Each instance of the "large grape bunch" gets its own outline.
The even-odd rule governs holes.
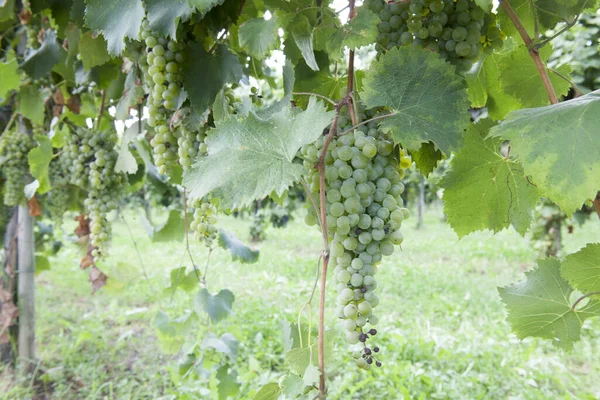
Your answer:
[[[9,130],[0,137],[0,158],[4,158],[4,162],[0,161],[0,170],[5,179],[4,186],[4,204],[11,207],[21,204],[25,201],[24,188],[26,183],[25,179],[28,171],[28,161],[27,156],[29,152],[35,145],[34,141],[30,135],[14,130]]]
[[[87,190],[87,197],[84,201],[84,207],[90,218],[91,244],[97,248],[93,253],[94,258],[104,254],[111,237],[111,228],[107,218],[110,212],[117,209],[121,200],[125,193],[126,178],[124,173],[114,171],[118,154],[114,149],[117,139],[117,135],[115,131],[105,132],[97,132],[81,128],[69,135],[69,141],[61,156],[62,162],[69,166],[70,183]]]
[[[377,46],[378,51],[382,52],[398,46],[410,45],[421,46],[437,53],[444,59],[456,65],[459,72],[464,72],[469,70],[474,62],[478,60],[482,52],[489,53],[502,47],[502,33],[496,24],[494,14],[487,14],[472,0],[412,0],[408,2],[396,3],[388,3],[383,0],[366,0],[365,4],[373,11],[379,14],[380,20],[378,27],[379,32]]]
[[[360,368],[369,368],[374,363],[379,367],[381,362],[374,359],[379,349],[368,345],[369,338],[377,333],[374,327],[379,321],[373,310],[380,302],[375,292],[377,285],[374,275],[383,256],[391,255],[396,245],[400,245],[404,239],[400,229],[402,223],[409,215],[401,197],[404,187],[401,181],[405,170],[412,162],[402,149],[397,153],[393,144],[377,127],[374,121],[349,133],[334,138],[330,144],[325,159],[326,204],[328,233],[331,240],[329,257],[335,268],[335,280],[338,292],[338,314],[346,331],[346,340],[351,345],[363,343],[362,354],[356,361]],[[302,148],[301,152],[305,160],[305,167],[310,171],[307,177],[308,184],[315,193],[319,190],[319,178],[314,168],[324,144],[326,137],[322,137],[313,144]],[[317,224],[317,215],[310,208],[305,221],[310,225]],[[349,123],[348,117],[341,114],[339,119],[340,133]],[[373,116],[374,112],[369,111],[358,115],[363,120]]]

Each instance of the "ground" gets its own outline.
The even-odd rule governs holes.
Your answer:
[[[533,267],[536,254],[530,243],[511,230],[493,236],[489,233],[475,233],[459,241],[442,219],[440,209],[431,209],[426,216],[424,229],[415,230],[416,219],[405,222],[403,247],[384,260],[377,277],[380,293],[378,340],[383,368],[364,372],[356,369],[344,344],[343,333],[330,311],[326,324],[334,330],[334,350],[329,365],[330,399],[600,399],[600,321],[587,322],[574,352],[566,353],[541,340],[517,340],[505,322],[505,310],[495,288],[520,280],[525,270]],[[114,280],[110,288],[91,295],[86,273],[78,268],[76,245],[65,239],[66,246],[52,261],[52,269],[38,274],[36,300],[39,371],[44,372],[40,380],[0,378],[0,396],[9,399],[43,398],[62,399],[160,399],[207,398],[208,381],[198,380],[177,383],[173,373],[179,355],[163,353],[152,322],[159,309],[176,318],[190,308],[193,293],[163,291],[168,283],[170,270],[188,262],[183,243],[151,244],[137,212],[128,210],[116,224],[111,254],[102,267]],[[219,250],[213,254],[208,272],[208,289],[214,293],[225,287],[235,293],[234,315],[217,326],[220,332],[229,331],[242,343],[237,364],[241,385],[240,399],[250,399],[262,384],[278,380],[285,371],[280,323],[283,318],[293,322],[312,289],[319,251],[320,237],[316,229],[305,226],[300,216],[284,230],[269,229],[267,241],[260,244],[260,261],[250,265],[231,262],[229,255]],[[564,239],[568,252],[600,239],[600,224],[594,219]],[[226,217],[219,224],[246,240],[250,222]],[[202,245],[192,244],[192,252],[201,264],[207,255]],[[335,302],[334,287],[330,287],[328,297],[331,311]],[[196,331],[198,340],[205,333]]]

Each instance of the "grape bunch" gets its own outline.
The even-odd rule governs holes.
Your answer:
[[[24,188],[26,183],[25,178],[29,168],[27,155],[35,144],[30,135],[14,130],[9,130],[0,137],[0,159],[4,157],[4,162],[0,161],[1,171],[5,179],[4,186],[4,204],[11,207],[25,202]]]
[[[68,143],[61,156],[63,162],[69,165],[70,183],[87,190],[87,197],[84,202],[84,207],[90,218],[91,242],[93,246],[97,247],[93,254],[94,258],[104,253],[106,244],[110,241],[111,229],[107,219],[110,212],[117,209],[125,191],[126,178],[123,173],[114,171],[118,154],[114,149],[117,139],[116,132],[96,132],[85,129],[79,129],[70,135]]]
[[[64,214],[67,210],[70,196],[69,181],[69,166],[65,162],[65,157],[59,157],[52,160],[49,166],[49,176],[51,187],[52,188],[47,194],[44,200],[44,208],[49,214],[51,219],[56,223],[60,225],[62,223]]]
[[[183,76],[181,72],[181,66],[184,60],[182,45],[175,41],[162,37],[150,30],[148,21],[143,21],[141,36],[146,46],[146,62],[140,64],[144,72],[146,82],[149,86],[148,107],[149,114],[148,125],[155,129],[155,135],[151,141],[155,157],[155,163],[161,173],[166,173],[170,165],[176,162],[178,155],[178,138],[171,130],[170,121],[181,100],[183,88]],[[147,71],[145,67],[147,63]]]
[[[383,0],[366,0],[364,4],[374,12],[379,14],[380,21],[378,28],[377,48],[379,52],[406,45],[413,45],[429,49],[437,53],[444,59],[456,65],[458,72],[464,72],[469,70],[474,62],[478,60],[482,51],[488,54],[501,48],[503,43],[503,35],[496,23],[494,14],[487,14],[472,0],[412,0],[400,4],[388,3]]]
[[[409,215],[401,197],[404,187],[401,181],[405,170],[413,162],[402,150],[396,152],[393,144],[377,127],[375,122],[371,122],[348,133],[334,138],[329,145],[325,159],[326,211],[328,234],[331,240],[329,253],[331,262],[335,267],[335,280],[338,292],[338,314],[346,331],[346,340],[350,345],[363,343],[362,356],[356,360],[358,367],[369,369],[372,364],[381,365],[374,357],[380,349],[368,347],[367,341],[378,332],[373,328],[379,320],[372,310],[380,303],[375,291],[377,284],[374,275],[383,256],[391,255],[396,245],[400,245],[404,239],[400,229],[402,223]],[[308,174],[307,181],[314,193],[319,191],[319,178],[314,166],[320,156],[325,140],[325,135],[311,145],[302,147],[301,151]],[[310,225],[317,224],[317,215],[310,208],[305,221]],[[341,133],[350,123],[346,115],[340,115],[338,122]],[[375,111],[368,110],[357,115],[363,120],[373,116]]]
[[[217,213],[217,207],[211,203],[209,199],[204,198],[202,199],[192,200],[188,201],[188,205],[194,209],[193,220],[190,225],[191,228],[194,233],[197,240],[205,243],[206,246],[210,248],[217,237],[217,230],[215,226],[217,219],[216,217]]]

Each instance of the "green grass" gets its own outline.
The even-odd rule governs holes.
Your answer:
[[[415,231],[413,219],[406,223],[403,250],[384,260],[377,276],[380,296],[378,340],[383,368],[366,372],[357,370],[343,341],[343,334],[330,311],[325,323],[334,330],[334,350],[328,365],[330,399],[600,399],[600,322],[594,321],[585,324],[582,340],[571,354],[558,350],[546,341],[530,339],[521,342],[510,332],[496,288],[516,281],[533,265],[536,254],[529,242],[513,232],[472,234],[460,241],[435,211],[428,212],[424,229]],[[52,268],[37,277],[37,349],[44,385],[25,379],[0,378],[0,393],[11,399],[40,398],[65,399],[177,399],[212,398],[208,391],[214,381],[199,379],[177,383],[175,371],[178,355],[163,353],[152,322],[158,309],[175,318],[191,308],[193,293],[164,293],[171,269],[189,263],[182,243],[151,244],[138,217],[131,211],[125,215],[143,259],[141,263],[128,230],[121,221],[114,226],[114,246],[102,269],[118,283],[91,296],[86,272],[79,270],[77,246],[69,242],[52,262]],[[259,263],[249,265],[230,262],[229,255],[220,250],[213,254],[208,272],[208,288],[214,293],[225,287],[235,292],[234,315],[214,328],[216,333],[231,332],[241,344],[236,368],[242,385],[239,399],[250,399],[261,385],[279,379],[286,371],[280,325],[282,318],[293,322],[312,289],[319,252],[320,236],[316,229],[304,226],[300,218],[285,229],[268,231],[268,240],[258,246],[261,251]],[[595,219],[565,238],[565,248],[572,252],[592,241],[600,241],[600,224]],[[246,240],[249,222],[227,218],[219,224]],[[191,250],[200,265],[206,261],[206,249],[194,243]],[[331,311],[335,301],[334,288],[327,292]],[[203,339],[203,330],[189,336],[190,341]]]

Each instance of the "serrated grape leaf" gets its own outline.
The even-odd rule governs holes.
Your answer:
[[[39,183],[37,190],[38,193],[43,194],[49,191],[51,187],[49,176],[49,165],[53,156],[51,139],[49,137],[42,135],[36,135],[35,138],[38,144],[38,147],[31,149],[27,155],[31,174]]]
[[[19,113],[36,125],[43,125],[45,114],[45,95],[44,90],[38,90],[38,88],[30,85],[23,87],[19,93]]]
[[[0,64],[0,100],[5,98],[8,92],[19,88],[20,84],[20,75],[18,71],[18,62],[16,58],[13,50],[11,49],[7,54],[6,61]]]
[[[593,300],[581,308],[571,309],[570,297],[573,290],[568,283],[560,274],[560,262],[555,259],[538,260],[538,268],[525,273],[526,278],[518,283],[499,289],[500,295],[508,310],[508,321],[514,331],[520,339],[533,336],[552,340],[555,345],[567,349],[571,349],[574,342],[579,340],[581,328],[585,319],[596,316],[600,316],[600,302]]]
[[[218,93],[226,83],[234,83],[240,80],[243,74],[242,67],[236,55],[232,54],[225,46],[218,46],[213,54],[210,54],[205,51],[201,43],[192,43],[186,50],[186,59],[182,70],[185,89],[194,109],[198,113],[202,113],[214,102],[215,98]]]
[[[182,241],[184,237],[185,231],[185,224],[183,219],[179,210],[170,210],[167,221],[159,227],[155,229],[154,233],[152,237],[152,242],[159,243],[157,242],[178,241]]]
[[[233,233],[220,229],[218,243],[224,249],[230,252],[233,262],[238,260],[243,263],[253,263],[258,261],[259,255],[259,251],[250,248],[236,237]]]
[[[289,106],[265,119],[260,118],[252,113],[243,118],[236,117],[227,120],[217,121],[216,126],[207,137],[208,153],[207,157],[198,157],[193,167],[184,173],[184,185],[188,188],[191,198],[200,198],[209,193],[217,190],[221,200],[235,208],[240,208],[275,191],[279,195],[300,178],[303,172],[303,167],[293,162],[299,148],[317,139],[333,118],[333,113],[326,110],[322,104],[313,98],[304,112]]]
[[[200,346],[202,350],[208,349],[210,348],[215,350],[226,355],[230,358],[233,363],[237,359],[239,343],[232,334],[226,333],[218,337],[214,334],[210,333],[202,342]]]
[[[39,48],[28,52],[24,62],[22,63],[21,67],[28,75],[34,79],[38,79],[43,77],[50,73],[55,64],[62,60],[64,51],[60,46],[57,40],[56,32],[52,30],[47,30],[42,43]]]
[[[320,374],[319,370],[313,365],[311,363],[306,369],[303,375],[303,382],[305,386],[313,386],[319,382]]]
[[[263,59],[270,51],[279,47],[280,39],[278,34],[279,20],[276,14],[271,17],[268,21],[263,18],[254,18],[246,21],[240,26],[238,34],[239,44],[246,53],[259,60]]]
[[[522,107],[528,108],[546,105],[550,103],[547,93],[542,83],[538,70],[533,62],[525,45],[522,45],[509,52],[503,53],[499,58],[498,68],[500,72],[499,81],[490,83],[502,89],[507,95],[512,96],[518,99]],[[550,79],[558,97],[568,94],[570,84],[558,75],[548,71]],[[553,51],[551,44],[548,44],[539,50],[539,54],[543,62],[547,62],[548,58],[552,55]],[[564,76],[568,77],[571,71],[571,67],[565,64],[555,69]]]
[[[420,172],[426,177],[436,168],[437,164],[443,157],[443,156],[440,150],[436,149],[434,144],[430,142],[425,142],[419,150],[411,152],[412,158]]]
[[[452,150],[460,148],[463,132],[470,118],[468,111],[469,104],[467,94],[461,78],[455,74],[455,68],[441,59],[429,50],[413,47],[403,47],[390,50],[377,61],[373,62],[363,82],[364,88],[360,96],[367,107],[389,107],[396,115],[382,120],[379,125],[385,132],[390,134],[396,143],[400,143],[410,150],[418,150],[422,143],[431,141],[443,152],[447,154]]]
[[[450,169],[439,183],[443,190],[444,210],[452,227],[459,237],[478,230],[489,229],[496,233],[511,225],[523,236],[531,224],[531,214],[539,198],[536,188],[528,182],[523,172],[523,167],[515,160],[502,156],[499,151],[502,140],[495,138],[484,139],[492,124],[487,121],[468,127],[464,146],[455,156],[450,163]]]
[[[259,391],[255,394],[252,400],[277,400],[281,394],[281,389],[278,383],[272,382],[262,386]]]
[[[366,46],[376,42],[378,34],[379,33],[377,27],[380,21],[378,16],[364,6],[358,8],[356,16],[346,24],[341,26],[339,29],[335,29],[332,35],[328,35],[328,40],[326,44],[327,51],[333,59],[341,58],[345,46],[354,51],[362,46]]]
[[[140,122],[137,121],[129,127],[123,134],[121,146],[115,166],[115,172],[124,172],[128,174],[135,174],[138,169],[138,164],[129,147],[131,142],[141,133]]]
[[[288,374],[281,383],[282,392],[288,398],[295,399],[304,393],[304,380],[300,376],[293,374]]]
[[[598,127],[600,123],[600,91],[596,91],[583,96],[554,105],[544,107],[518,110],[509,114],[503,123],[493,128],[490,133],[491,136],[511,140],[511,154],[518,156],[524,167],[525,176],[530,176],[541,192],[562,208],[569,216],[589,198],[594,198],[600,184],[600,144],[597,139]]]
[[[106,40],[101,36],[95,36],[89,31],[82,34],[81,35],[79,43],[79,52],[84,68],[88,70],[96,66],[102,65],[110,60],[110,55],[108,54]]]
[[[228,317],[232,312],[232,305],[234,301],[234,294],[230,291],[226,289],[221,290],[217,295],[211,295],[205,287],[198,292],[194,298],[194,307],[196,312],[200,317],[203,312],[207,313],[212,323],[217,323]]]
[[[295,15],[291,20],[291,24],[287,27],[291,32],[295,42],[301,53],[303,58],[308,66],[315,71],[319,71],[319,67],[316,61],[313,46],[313,28],[305,15],[301,14],[299,15]]]
[[[144,95],[144,91],[138,78],[136,68],[131,68],[126,77],[122,95],[116,107],[115,119],[124,120],[129,118],[130,108],[139,105]]]
[[[592,243],[577,252],[567,255],[561,265],[561,274],[574,288],[584,293],[596,292],[600,292],[600,243]]]
[[[196,9],[202,13],[206,13],[207,12],[220,3],[220,1],[218,0],[187,0],[189,5],[196,8]]]
[[[141,0],[86,0],[87,6],[85,12],[85,23],[87,27],[101,31],[107,42],[109,55],[120,55],[125,47],[125,38],[137,40],[143,18],[145,14],[143,5]]]
[[[225,400],[231,397],[235,397],[239,392],[241,384],[237,382],[237,373],[233,372],[230,375],[229,370],[229,365],[225,364],[218,369],[216,375],[217,380],[219,381],[217,385],[218,393],[218,400]]]
[[[165,293],[170,293],[174,292],[178,287],[186,292],[189,292],[197,288],[199,284],[198,276],[194,270],[193,270],[186,274],[186,267],[174,268],[176,269],[171,270],[170,275],[170,285],[164,289]]]
[[[187,20],[192,14],[193,10],[187,0],[173,0],[169,1],[159,0],[145,0],[147,12],[147,17],[150,29],[157,32],[162,36],[169,36],[174,39],[176,39],[176,33],[179,22]]]

